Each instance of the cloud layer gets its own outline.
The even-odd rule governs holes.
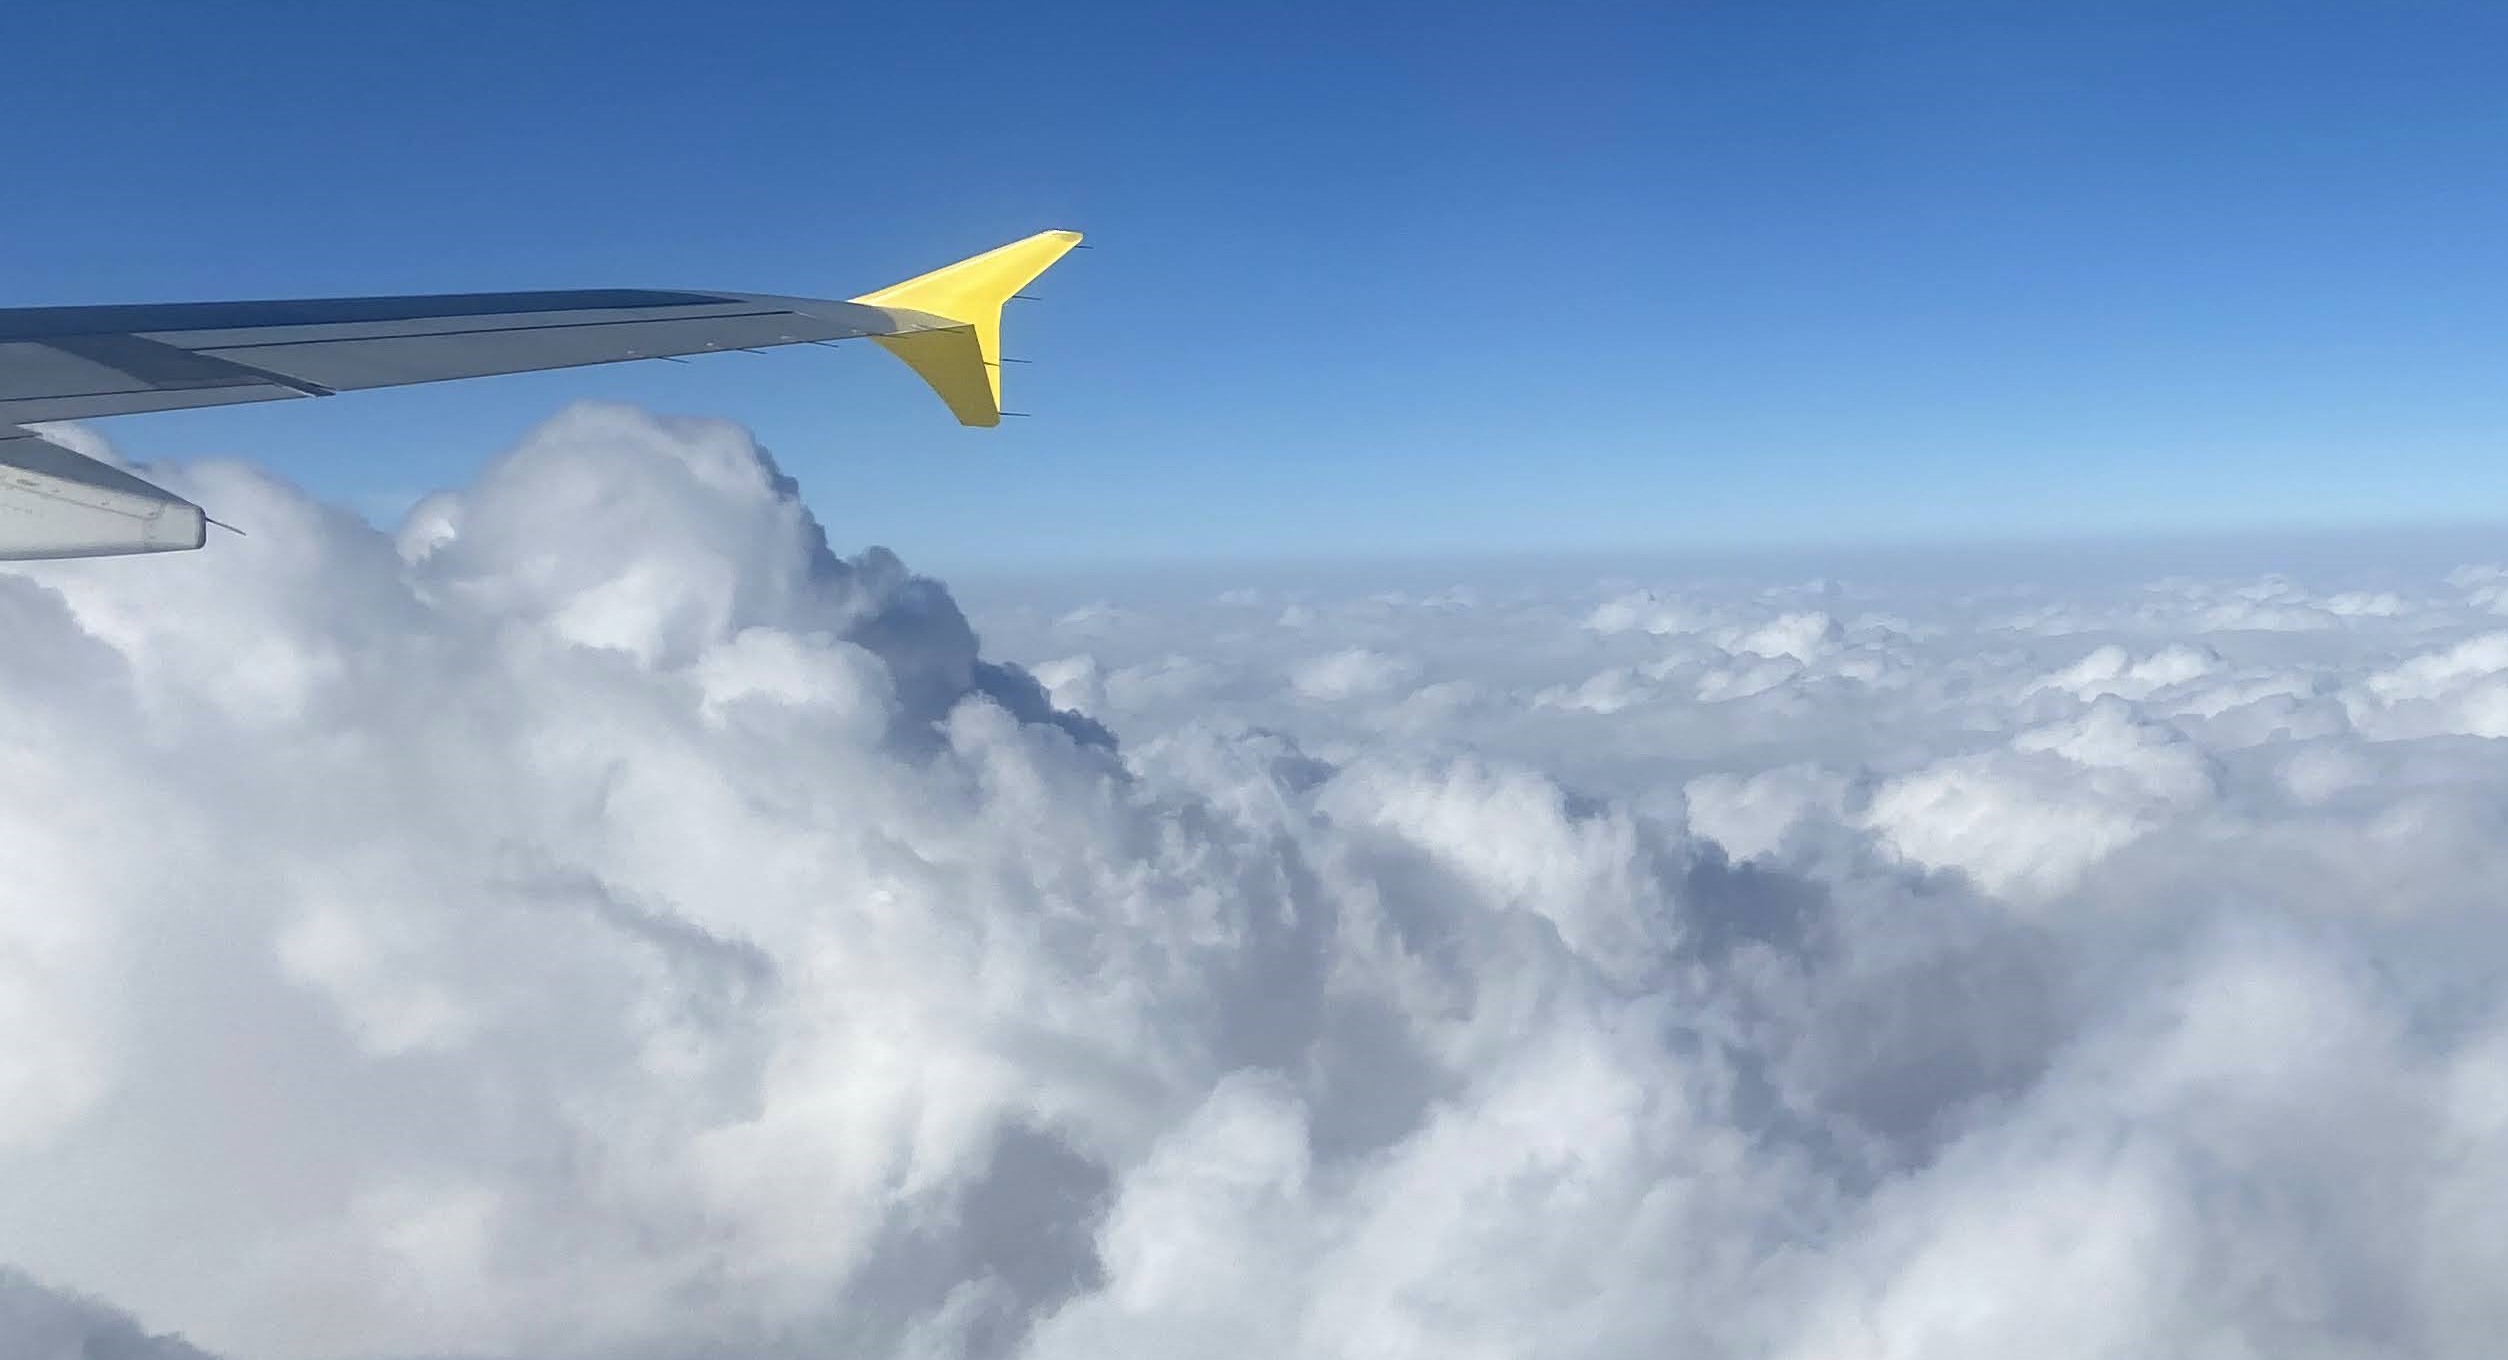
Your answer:
[[[238,464],[173,470],[171,484],[253,531],[190,559],[30,565],[1,579],[0,1263],[0,1350],[170,1360],[372,1356],[1843,1355],[2480,1355],[2508,1320],[2492,1286],[2508,1259],[2508,1024],[2498,890],[2508,879],[2508,628],[2496,569],[2422,580],[2185,579],[2068,587],[1475,580],[1424,592],[1280,587],[978,602],[986,649],[950,594],[880,550],[839,557],[773,465],[736,427],[580,407],[387,536]]]

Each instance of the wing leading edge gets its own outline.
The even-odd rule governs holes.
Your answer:
[[[867,337],[899,354],[966,425],[999,424],[999,316],[1001,304],[1081,241],[1076,232],[1048,231],[850,301],[729,293],[604,290],[0,310],[0,559],[103,555],[199,548],[206,521],[197,507],[128,474],[7,426],[310,396],[463,378]]]

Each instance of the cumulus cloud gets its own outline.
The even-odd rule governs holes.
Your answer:
[[[2202,805],[2215,791],[2206,757],[2174,729],[2138,718],[2122,704],[2108,699],[2078,719],[2021,732],[2002,749],[1939,761],[1887,782],[1875,791],[1862,817],[1891,849],[1930,868],[1960,867],[1990,891],[2010,900],[2049,898],[2073,886],[2087,869],[2186,810]]]
[[[2086,700],[2110,694],[2128,698],[2145,698],[2162,689],[2186,684],[2213,674],[2220,668],[2220,657],[2206,649],[2177,643],[2136,659],[2122,646],[2110,644],[2095,649],[2079,663],[2042,678],[2040,688],[2059,689]]]
[[[1303,661],[1292,669],[1291,680],[1296,691],[1307,698],[1328,702],[1379,695],[1410,677],[1415,668],[1403,659],[1362,648],[1349,648]]]
[[[2508,950],[2494,891],[2508,876],[2508,769],[2490,721],[2508,671],[2482,573],[2426,581],[2173,578],[2077,587],[1529,578],[1141,589],[960,600],[881,549],[837,553],[774,464],[735,426],[577,407],[385,535],[239,463],[157,471],[254,533],[183,560],[32,564],[0,574],[0,863],[0,1354],[145,1360],[468,1357],[1319,1355],[2485,1355],[2493,1346],[2508,1174]]]
[[[1807,663],[1835,649],[1842,636],[1842,630],[1836,621],[1825,613],[1814,611],[1789,612],[1748,629],[1736,630],[1726,645],[1734,652],[1770,658],[1788,658]]]

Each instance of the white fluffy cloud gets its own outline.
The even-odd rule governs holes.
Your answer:
[[[1302,661],[1291,669],[1291,681],[1297,692],[1306,697],[1327,702],[1379,695],[1410,678],[1413,668],[1401,659],[1363,648],[1349,648]]]
[[[2494,569],[2423,580],[2194,579],[2090,589],[1509,578],[1425,585],[1095,583],[1084,593],[972,593],[985,648],[950,593],[879,550],[839,557],[770,462],[733,426],[583,407],[385,535],[238,464],[165,473],[253,535],[183,559],[27,565],[0,580],[0,1265],[0,1351],[13,1356],[464,1357],[1322,1355],[2486,1355],[2499,1331],[2508,1167],[2508,763]]]

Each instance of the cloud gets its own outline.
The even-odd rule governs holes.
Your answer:
[[[1407,660],[1362,648],[1350,648],[1305,660],[1292,669],[1291,682],[1299,694],[1318,701],[1333,702],[1379,695],[1410,678],[1417,668]]]
[[[2508,870],[2508,770],[2486,717],[2507,668],[2482,574],[2447,581],[2158,578],[2036,588],[2017,569],[1934,583],[1572,580],[1493,563],[1477,579],[1228,584],[1198,597],[1165,581],[968,604],[879,548],[838,554],[772,462],[735,426],[582,406],[384,534],[240,463],[152,471],[253,532],[183,560],[32,564],[0,574],[0,863],[0,1263],[0,1353],[149,1360],[470,1357],[1314,1355],[2485,1355],[2493,1346],[2508,1174],[2508,940],[2493,899]]]
[[[1664,598],[1653,591],[1641,589],[1616,596],[1594,607],[1585,619],[1585,627],[1599,633],[1610,634],[1637,631],[1661,635],[1695,631],[1705,624],[1700,616],[1677,601]]]
[[[2122,703],[2102,701],[2079,719],[2021,732],[2002,750],[1948,758],[1883,784],[1874,793],[1862,818],[1891,849],[1926,867],[1963,869],[1996,894],[2015,899],[2048,898],[2072,887],[2089,867],[2215,795],[2214,775],[2202,753],[2169,727],[2139,719]]]
[[[1834,650],[1843,636],[1843,631],[1835,620],[1825,613],[1814,611],[1787,612],[1754,628],[1739,631],[1731,637],[1728,646],[1732,652],[1770,658],[1788,658],[1809,663]]]
[[[2048,675],[2038,682],[2040,687],[2063,690],[2085,700],[2109,694],[2130,698],[2145,698],[2158,691],[2205,678],[2220,669],[2220,658],[2208,650],[2178,643],[2137,659],[2121,646],[2110,643],[2093,651],[2076,665]]]
[[[1790,765],[1745,776],[1722,772],[1700,775],[1685,786],[1687,822],[1697,834],[1715,842],[1733,859],[1748,860],[1771,856],[1781,849],[1789,833],[1808,819],[1841,820],[1852,782],[1843,774],[1813,765]]]
[[[8,1342],[10,1355],[20,1360],[216,1360],[177,1336],[150,1335],[128,1316],[98,1302],[48,1290],[14,1271],[0,1270],[0,1338]]]
[[[2400,735],[2456,733],[2482,737],[2508,737],[2508,632],[2475,636],[2445,649],[2418,654],[2367,676],[2344,699],[2352,721],[2368,729]]]

